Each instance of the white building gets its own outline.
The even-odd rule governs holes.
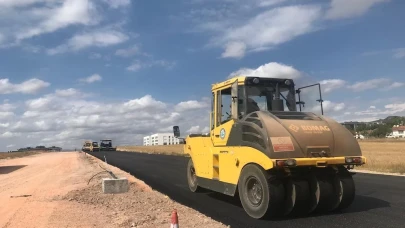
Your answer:
[[[150,136],[146,136],[144,137],[143,138],[143,145],[147,146],[151,145],[150,138]]]
[[[405,138],[405,126],[395,125],[394,125],[392,129],[392,133],[391,134],[386,137],[388,138]]]
[[[177,138],[175,138],[173,133],[158,133],[149,136],[145,136],[143,145],[147,146],[152,145],[169,145],[180,144],[180,140]]]

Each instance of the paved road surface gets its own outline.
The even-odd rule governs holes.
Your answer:
[[[238,200],[230,197],[215,193],[193,193],[188,190],[185,173],[187,162],[187,158],[183,157],[164,155],[151,155],[138,153],[118,152],[97,152],[91,154],[103,160],[105,155],[108,163],[128,172],[142,180],[153,188],[167,195],[178,202],[193,208],[211,217],[216,220],[235,227],[295,227],[357,227],[355,228],[365,227],[369,228],[376,227],[405,227],[405,177],[385,176],[381,175],[363,174],[357,173],[354,177],[357,189],[357,195],[355,201],[349,209],[343,213],[310,215],[309,217],[277,219],[273,220],[256,220],[252,219],[246,215]],[[181,225],[181,215],[179,215],[180,223]]]

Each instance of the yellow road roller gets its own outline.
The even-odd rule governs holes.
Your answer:
[[[341,210],[350,206],[355,197],[355,186],[350,169],[366,164],[366,158],[362,154],[359,144],[348,129],[334,120],[324,115],[323,110],[321,88],[319,83],[297,89],[294,80],[286,78],[269,78],[250,76],[238,76],[212,85],[210,121],[210,132],[206,134],[191,134],[184,138],[184,152],[189,155],[187,170],[187,180],[189,188],[193,193],[203,189],[218,192],[226,195],[239,197],[242,205],[248,215],[257,219],[290,215],[307,215],[315,211],[326,212]],[[317,105],[308,110],[304,92],[315,88]],[[180,137],[180,126],[172,126],[175,137]],[[312,110],[320,107],[320,114]]]

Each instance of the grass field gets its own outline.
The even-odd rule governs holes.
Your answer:
[[[38,154],[43,152],[13,152],[9,153],[5,152],[4,153],[0,152],[0,159],[15,158],[23,157],[28,156],[29,156],[33,155]]]
[[[380,172],[399,173],[405,173],[405,140],[385,139],[368,139],[364,140],[358,140],[363,153],[363,155],[367,157],[368,164],[364,166],[360,167],[356,167],[355,169],[362,169]],[[168,145],[166,146],[120,146],[116,149],[123,151],[132,151],[150,153],[166,154],[175,155],[184,155],[183,150],[183,145]]]

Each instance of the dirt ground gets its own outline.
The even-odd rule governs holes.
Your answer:
[[[16,158],[29,156],[34,155],[41,153],[43,152],[10,152],[12,153],[4,152],[0,152],[0,159],[11,159]]]
[[[166,196],[153,190],[142,182],[129,174],[114,167],[107,165],[99,160],[83,153],[75,152],[56,152],[39,154],[21,158],[0,160],[0,226],[9,228],[16,227],[129,227],[170,227],[172,209],[177,209],[180,227],[207,227],[216,228],[228,227],[192,209],[174,202]],[[110,177],[108,173],[103,173],[96,176],[87,184],[92,176],[104,170],[99,165],[111,171],[119,177],[127,177],[130,183],[130,192],[119,194],[102,194],[101,178]]]
[[[373,139],[359,140],[359,144],[362,150],[364,156],[366,156],[368,160],[367,164],[361,167],[356,167],[355,169],[367,170],[381,172],[405,174],[405,139],[383,139]],[[121,146],[117,147],[117,150],[130,152],[133,151],[148,153],[168,154],[175,155],[184,155],[183,150],[183,145],[167,145],[163,146]]]

